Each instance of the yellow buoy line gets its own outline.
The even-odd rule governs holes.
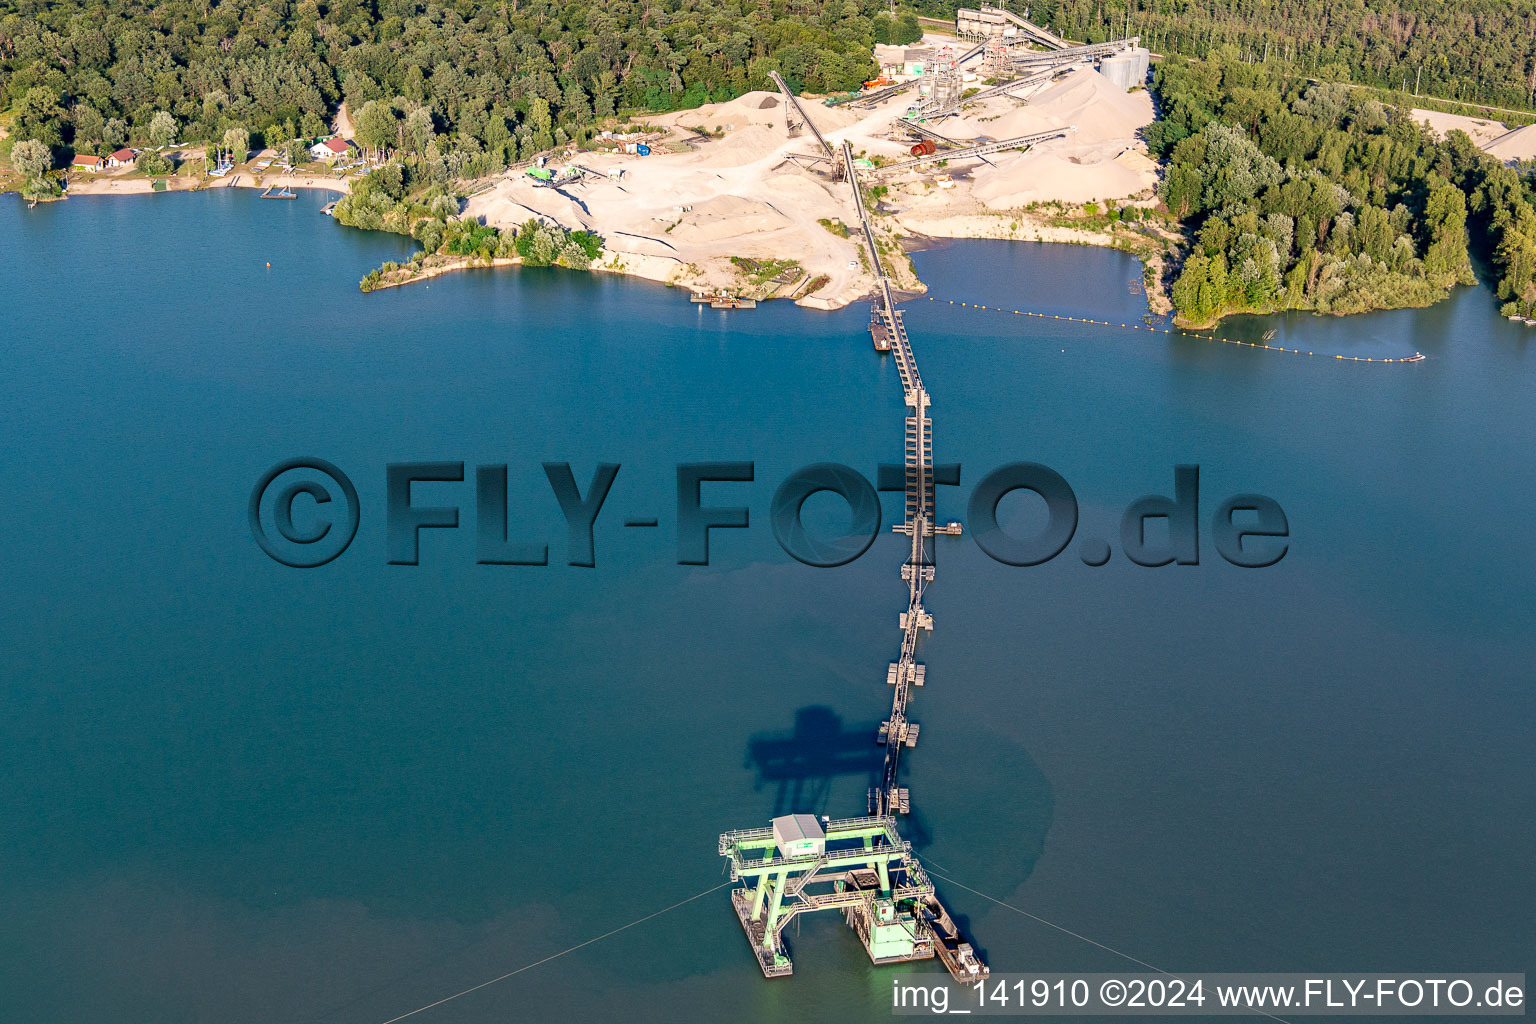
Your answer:
[[[1411,363],[1425,360],[1424,356],[1416,351],[1412,356],[1391,358],[1363,357],[1313,352],[1273,345],[1263,342],[1253,342],[1191,332],[1176,328],[1159,328],[1139,323],[1118,323],[1090,318],[1051,314],[1040,312],[982,305],[955,300],[946,300],[948,305],[982,311],[986,311],[1104,327],[1164,334],[1175,334],[1194,339],[1260,349],[1274,352],[1330,358],[1342,361],[1377,363]],[[927,301],[940,301],[930,295]]]

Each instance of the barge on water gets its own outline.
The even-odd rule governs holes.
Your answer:
[[[892,342],[890,332],[880,313],[878,304],[873,304],[871,309],[869,329],[875,350],[879,352],[891,352]]]
[[[694,293],[689,300],[695,304],[707,304],[713,309],[751,309],[756,307],[757,303],[754,299],[744,298],[723,294]]]
[[[798,813],[774,818],[770,827],[730,832],[720,836],[719,853],[729,859],[731,878],[748,883],[732,891],[732,905],[766,978],[792,975],[794,966],[782,934],[786,924],[803,912],[838,909],[863,944],[872,964],[883,965],[938,958],[962,982],[985,978],[989,973],[936,895],[933,884],[897,830],[894,816],[874,816],[834,820]]]

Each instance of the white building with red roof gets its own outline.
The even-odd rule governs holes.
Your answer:
[[[105,165],[101,158],[93,155],[83,154],[76,154],[72,161],[72,168],[92,172],[101,171]]]
[[[333,161],[347,156],[352,147],[351,141],[338,137],[316,142],[310,149],[311,156],[318,160]]]

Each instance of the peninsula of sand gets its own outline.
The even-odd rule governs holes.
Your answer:
[[[750,92],[732,101],[649,118],[651,156],[586,151],[548,162],[553,169],[576,163],[583,171],[567,185],[552,188],[520,169],[508,172],[469,199],[464,215],[499,228],[516,228],[531,219],[594,232],[604,239],[604,257],[595,269],[618,271],[707,293],[734,294],[743,287],[744,267],[797,264],[789,291],[800,305],[836,309],[871,293],[876,281],[858,239],[848,231],[858,221],[849,186],[835,177],[812,131],[788,128],[789,103],[777,92]],[[1115,245],[1112,233],[1065,225],[1052,213],[1085,204],[1154,206],[1157,170],[1138,134],[1155,116],[1147,91],[1125,92],[1086,66],[1023,94],[984,99],[931,127],[961,147],[1066,128],[1066,134],[1024,151],[1006,151],[887,172],[881,167],[909,159],[912,142],[896,123],[912,100],[900,94],[869,111],[804,100],[805,112],[834,148],[846,139],[856,155],[875,165],[860,178],[875,190],[878,229],[889,238],[1002,238]],[[888,268],[904,288],[921,290],[904,257]]]

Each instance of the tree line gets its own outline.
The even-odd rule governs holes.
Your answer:
[[[222,142],[229,131],[274,147],[322,135],[339,103],[346,102],[364,146],[387,147],[423,164],[426,178],[480,174],[591,133],[595,123],[627,109],[676,110],[770,86],[768,72],[776,69],[795,86],[813,91],[848,91],[875,74],[871,44],[916,38],[916,20],[893,16],[881,0],[611,0],[507,0],[497,3],[396,0],[227,0],[218,4],[177,0],[0,0],[0,108],[11,108],[13,137],[46,145],[56,165],[73,153],[104,153],[127,143]]]
[[[1457,284],[1474,283],[1469,245],[1475,242],[1486,252],[1499,277],[1496,287],[1507,315],[1531,315],[1536,305],[1536,192],[1532,177],[1483,153],[1460,131],[1442,140],[1408,113],[1339,83],[1312,83],[1281,75],[1228,49],[1201,60],[1171,59],[1160,64],[1153,83],[1164,115],[1146,131],[1153,152],[1168,159],[1158,195],[1185,225],[1190,248],[1170,294],[1183,321],[1203,325],[1235,312],[1307,309],[1336,313],[1431,304]]]
[[[1536,102],[1536,0],[1355,0],[1346,4],[1331,0],[1034,0],[1009,5],[1066,37],[1091,43],[1137,34],[1156,52],[1202,58],[1232,46],[1243,60],[1266,63],[1293,74],[1330,81],[1345,81],[1452,100],[1530,109]],[[916,0],[922,14],[948,18],[958,6],[977,7],[975,0]]]
[[[406,265],[391,261],[368,273],[360,282],[360,290],[369,292],[388,284],[402,272],[406,280],[420,276],[429,256],[439,253],[463,257],[488,265],[495,259],[517,259],[525,266],[538,267],[559,266],[574,270],[589,270],[602,253],[603,241],[600,236],[584,231],[569,231],[557,225],[529,219],[517,228],[505,230],[471,220],[453,220],[443,223],[434,221],[423,249],[416,251]]]

